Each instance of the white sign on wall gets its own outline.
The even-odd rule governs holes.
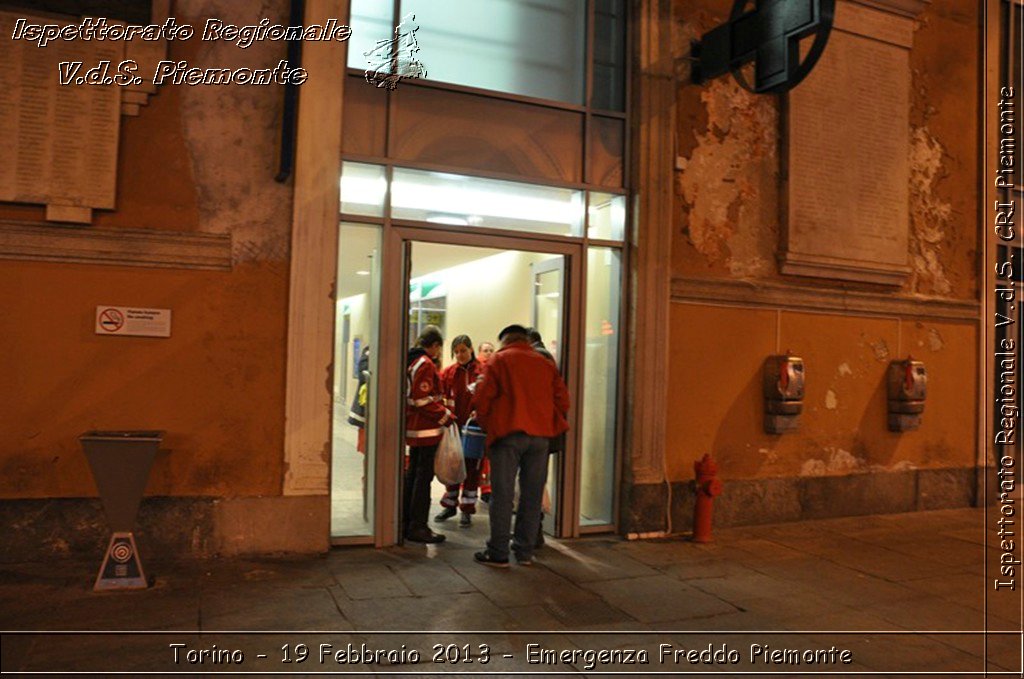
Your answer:
[[[109,335],[155,337],[170,337],[171,323],[171,309],[140,308],[109,305],[101,305],[96,307],[96,318],[95,333],[99,335]]]

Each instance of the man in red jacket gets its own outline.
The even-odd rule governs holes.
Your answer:
[[[530,345],[526,328],[511,324],[499,333],[501,347],[491,358],[473,399],[477,417],[487,434],[488,454],[491,462],[492,492],[490,507],[491,536],[486,550],[475,553],[475,561],[492,566],[507,567],[509,562],[511,516],[516,478],[518,472],[520,495],[512,547],[519,565],[531,565],[535,540],[539,529],[543,491],[546,482],[548,462],[548,440],[569,428],[566,417],[569,407],[568,390],[556,367]]]
[[[434,457],[446,427],[454,416],[445,406],[440,374],[434,361],[440,357],[443,343],[441,332],[436,326],[427,325],[418,339],[417,346],[409,350],[407,368],[406,443],[409,447],[409,463],[405,475],[403,502],[406,541],[436,543],[444,541],[446,536],[432,532],[427,525],[430,502],[430,488],[434,475]]]

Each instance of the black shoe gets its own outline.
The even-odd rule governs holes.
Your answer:
[[[443,522],[456,515],[457,511],[454,507],[446,507],[434,517],[434,522]]]
[[[423,529],[419,530],[416,530],[406,533],[405,538],[407,541],[431,544],[440,543],[446,541],[446,536],[441,534],[436,533],[428,529]]]
[[[480,501],[486,504],[489,504],[491,497],[491,493],[483,493],[480,497]]]
[[[459,523],[460,527],[470,527],[472,524],[472,520],[471,515],[467,512],[463,512],[460,518]]]
[[[503,568],[509,568],[509,562],[507,558],[502,560],[495,557],[487,550],[474,553],[474,560],[478,563],[492,567]]]

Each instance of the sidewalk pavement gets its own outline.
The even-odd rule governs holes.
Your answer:
[[[0,566],[0,630],[15,631],[151,630],[167,634],[3,634],[2,671],[287,672],[445,672],[538,673],[590,671],[780,672],[884,673],[1009,672],[1021,677],[1021,589],[993,589],[1001,552],[991,511],[964,509],[849,518],[718,530],[715,543],[700,545],[681,538],[633,542],[611,536],[547,542],[532,567],[489,568],[472,561],[487,535],[486,516],[478,516],[472,529],[459,528],[455,519],[442,526],[449,539],[443,545],[337,549],[326,556],[162,562],[142,562],[156,582],[150,590],[93,594],[91,587],[100,559]],[[351,648],[394,651],[366,664],[364,655],[333,656]],[[650,665],[627,665],[629,652],[647,651]],[[600,651],[619,650],[618,663],[601,664]],[[438,642],[445,663],[432,662]],[[413,648],[421,653],[418,664],[409,659]],[[569,653],[545,657],[539,649]],[[298,664],[304,643],[310,656]],[[848,664],[836,654],[849,649]],[[685,651],[707,651],[706,659]]]

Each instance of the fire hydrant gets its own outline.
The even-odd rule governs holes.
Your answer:
[[[693,542],[705,543],[713,541],[711,533],[712,520],[713,498],[721,494],[723,489],[722,483],[717,477],[717,464],[711,458],[709,454],[705,454],[701,460],[693,462],[696,476],[696,496],[694,517]]]

